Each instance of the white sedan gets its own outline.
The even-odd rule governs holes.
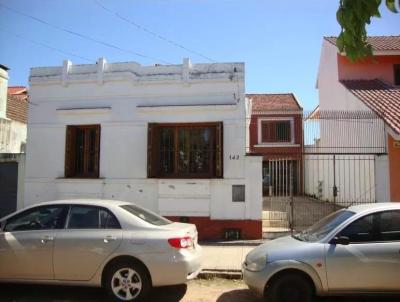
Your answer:
[[[146,299],[152,287],[180,284],[197,276],[201,266],[201,248],[197,243],[196,225],[172,222],[133,203],[109,200],[66,200],[41,203],[0,219],[0,282],[25,282],[55,284],[103,286],[115,301],[136,301]]]

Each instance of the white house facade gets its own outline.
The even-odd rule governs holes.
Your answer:
[[[262,188],[262,158],[245,156],[246,131],[245,124],[244,63],[193,64],[186,58],[181,65],[142,66],[134,62],[108,63],[102,57],[96,64],[74,65],[69,61],[65,61],[63,66],[32,68],[30,75],[30,104],[29,112],[25,192],[25,205],[56,199],[77,198],[99,198],[129,200],[176,221],[188,221],[197,225],[200,239],[220,239],[233,234],[245,238],[261,238]]]

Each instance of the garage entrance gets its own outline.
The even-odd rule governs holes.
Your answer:
[[[0,162],[0,218],[10,213],[14,212],[17,208],[17,202],[18,180],[18,162]]]

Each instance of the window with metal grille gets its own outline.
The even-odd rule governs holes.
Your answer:
[[[395,64],[394,67],[394,81],[395,85],[400,85],[400,64]]]
[[[100,130],[100,125],[80,125],[78,126],[67,126],[66,135],[66,144],[65,167],[65,177],[88,178],[95,178],[99,177]]]
[[[285,121],[262,121],[262,142],[265,143],[291,142],[292,139],[291,134],[291,121],[287,120],[283,120]]]
[[[214,178],[222,177],[222,123],[200,123],[178,124],[149,124],[148,131],[148,176],[155,178]]]

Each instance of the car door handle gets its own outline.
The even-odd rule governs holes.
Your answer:
[[[116,241],[117,239],[117,237],[113,236],[106,236],[103,241],[106,243],[108,243],[112,241]]]
[[[46,244],[47,242],[55,240],[54,239],[54,237],[50,236],[45,236],[41,238],[41,242],[42,244]]]

